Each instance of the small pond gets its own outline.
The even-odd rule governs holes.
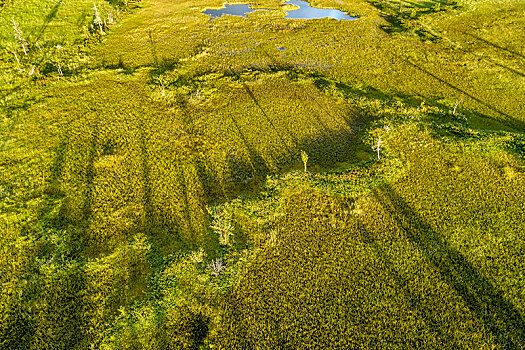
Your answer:
[[[243,4],[233,4],[235,5],[226,4],[224,8],[216,10],[212,9],[209,9],[203,12],[203,13],[212,17],[220,17],[224,15],[229,15],[246,17],[246,14],[251,13],[256,11],[249,6],[251,5]]]
[[[306,19],[329,18],[340,20],[344,19],[349,20],[357,19],[357,17],[353,17],[339,10],[333,9],[327,9],[311,7],[307,1],[297,0],[290,0],[284,4],[287,5],[293,5],[298,7],[299,9],[283,11],[286,13],[285,18],[294,19]],[[212,17],[220,17],[224,15],[230,15],[246,17],[247,14],[260,10],[266,10],[264,9],[252,9],[251,5],[243,4],[226,4],[224,8],[215,10],[209,9],[203,12],[203,13]]]

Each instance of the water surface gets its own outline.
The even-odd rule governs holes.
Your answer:
[[[291,0],[285,3],[301,7],[299,9],[291,11],[286,11],[286,18],[295,19],[310,19],[327,18],[331,18],[339,20],[345,19],[346,20],[353,20],[358,18],[350,16],[342,11],[334,9],[327,9],[311,7],[307,1],[295,0]]]
[[[246,17],[246,14],[254,12],[255,10],[251,8],[251,5],[243,4],[233,4],[235,5],[225,4],[225,8],[219,9],[208,9],[205,11],[203,13],[212,17],[220,17],[224,15],[229,15]]]
[[[340,20],[344,19],[349,20],[357,19],[359,17],[352,17],[342,11],[334,9],[327,9],[311,7],[307,1],[297,0],[291,0],[285,3],[285,4],[298,6],[299,9],[287,11],[283,11],[286,13],[285,18],[294,19],[306,19],[329,18]],[[253,5],[241,4],[226,4],[224,8],[220,9],[209,9],[203,12],[203,13],[212,17],[220,17],[224,15],[229,15],[246,17],[247,14],[260,10],[268,10],[266,9],[254,9],[250,7]]]

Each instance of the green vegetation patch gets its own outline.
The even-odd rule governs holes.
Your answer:
[[[256,1],[254,5],[276,11],[260,11],[245,18],[230,16],[212,19],[202,13],[205,8],[223,6],[223,1],[185,0],[127,1],[15,1],[1,2],[0,60],[0,349],[81,349],[384,348],[517,349],[525,347],[524,253],[524,130],[523,3],[519,1],[312,1],[313,6],[342,9],[360,18],[354,21],[285,19],[277,0]]]
[[[522,191],[516,187],[524,173],[516,169],[510,178],[505,168],[523,167],[511,155],[482,156],[471,151],[462,152],[434,141],[425,133],[412,127],[392,134],[388,144],[395,145],[409,164],[409,170],[394,184],[382,184],[357,201],[331,196],[318,192],[317,187],[292,185],[283,196],[283,214],[272,229],[277,233],[273,242],[261,251],[227,299],[219,343],[223,348],[290,347],[297,348],[342,346],[374,348],[441,347],[510,348],[524,345],[522,294],[515,289],[521,278],[520,268],[511,267],[522,264],[523,240],[518,237],[523,230]],[[494,173],[495,164],[503,170]]]

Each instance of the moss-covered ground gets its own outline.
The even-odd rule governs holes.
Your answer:
[[[56,0],[0,0],[0,349],[458,349],[525,349],[525,42],[525,2],[517,0],[470,1],[312,0],[312,6],[340,9],[360,18],[352,21],[285,19],[281,0],[256,0],[251,4],[272,11],[257,11],[245,18],[228,16],[212,20],[201,11],[222,6],[221,0],[64,1]]]

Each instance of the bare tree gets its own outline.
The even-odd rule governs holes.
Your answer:
[[[23,34],[21,30],[16,22],[14,18],[12,18],[12,27],[14,31],[15,35],[15,38],[20,46],[21,46],[23,50],[25,55],[27,56],[27,50],[28,44],[27,42],[22,35]],[[18,57],[17,60],[18,62]]]
[[[461,100],[456,101],[455,106],[454,104],[453,115],[456,115],[456,112],[457,108],[459,105],[463,100],[463,98],[459,99]]]
[[[102,35],[104,35],[103,28],[103,23],[104,23],[100,15],[97,7],[95,3],[94,5],[94,17],[93,22],[95,25],[99,27],[101,36]]]
[[[16,55],[16,51],[13,50],[13,53],[18,64],[20,64],[20,62],[17,53]]]
[[[221,272],[221,271],[225,269],[225,265],[222,263],[222,259],[220,258],[216,258],[209,263],[208,266],[212,271],[212,275],[214,276],[218,276]]]
[[[377,141],[377,143],[372,146],[372,149],[375,151],[377,151],[377,158],[380,159],[380,153],[381,147],[383,143],[382,141],[382,137],[380,134]]]
[[[372,150],[377,151],[377,158],[381,160],[380,155],[381,148],[383,144],[382,137],[384,135],[379,135],[376,143],[372,146]],[[390,123],[383,126],[384,133],[385,132],[389,132],[391,129]]]
[[[56,48],[57,60],[61,59],[60,58],[60,50],[61,50],[64,48],[60,45],[56,45]],[[57,62],[57,70],[59,75],[62,76],[63,76],[63,73],[60,61]]]
[[[304,166],[304,172],[307,172],[307,164],[309,157],[307,153],[303,150],[301,150],[301,158],[303,162]]]
[[[107,19],[107,20],[109,24],[113,24],[114,22],[114,18],[113,13],[112,11],[108,11],[106,7]]]

